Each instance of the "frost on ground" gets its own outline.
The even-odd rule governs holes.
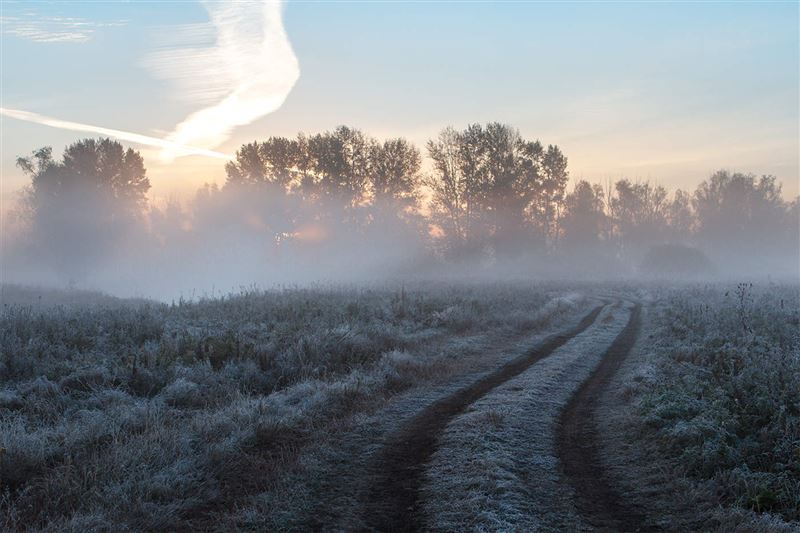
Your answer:
[[[116,299],[89,293],[51,295],[16,287],[2,287],[3,308],[0,312],[0,530],[65,531],[110,530],[361,530],[370,461],[392,430],[432,402],[487,375],[549,334],[577,323],[590,307],[572,284],[422,285],[415,287],[324,287],[258,292],[170,305]],[[632,288],[649,296],[639,343],[599,406],[606,466],[629,500],[637,501],[665,530],[798,531],[800,480],[800,295],[797,286],[708,285],[673,288]],[[434,529],[509,530],[588,529],[572,507],[570,489],[561,482],[553,448],[553,431],[559,412],[628,319],[626,308],[611,308],[582,335],[473,404],[471,410],[450,422],[429,468],[423,494],[427,524]],[[625,293],[625,286],[581,286],[580,293]]]
[[[572,294],[565,299],[554,298],[533,315],[537,325],[527,330],[522,336],[516,335],[454,337],[439,346],[429,346],[431,356],[440,361],[447,361],[446,371],[426,376],[427,383],[393,396],[386,401],[381,398],[373,398],[369,406],[333,428],[302,453],[293,468],[272,487],[252,498],[226,524],[228,529],[271,530],[363,531],[368,529],[365,521],[364,504],[373,480],[372,462],[382,447],[390,444],[390,436],[397,427],[435,401],[467,386],[538,344],[552,331],[575,326],[588,309],[584,295]]]
[[[291,491],[279,492],[300,461],[315,462],[314,445],[362,413],[372,411],[397,394],[451,374],[462,362],[465,344],[478,350],[492,339],[510,338],[545,328],[573,309],[560,305],[543,309],[550,300],[566,293],[560,286],[492,286],[400,288],[325,288],[243,293],[237,296],[172,305],[104,300],[88,305],[71,305],[75,299],[58,297],[58,305],[49,306],[22,290],[3,292],[19,295],[20,304],[5,296],[0,325],[0,529],[54,530],[211,528],[230,523],[227,514],[251,494],[268,493],[294,501],[295,512],[303,503],[297,500],[315,480],[303,479]]]
[[[590,530],[573,508],[571,489],[562,481],[555,452],[555,427],[559,414],[578,387],[591,373],[607,348],[626,324],[629,314],[627,308],[607,308],[591,328],[570,341],[551,355],[474,403],[468,412],[450,423],[428,468],[424,490],[427,527],[441,531],[467,530],[482,531]]]
[[[632,498],[647,506],[653,516],[667,530],[746,531],[800,531],[800,301],[797,286],[791,286],[736,284],[651,291],[652,302],[638,346],[619,374],[603,406],[606,450],[605,461]]]

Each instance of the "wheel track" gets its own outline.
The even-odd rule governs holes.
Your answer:
[[[644,513],[626,502],[613,483],[600,458],[600,436],[596,411],[599,399],[632,349],[636,341],[641,321],[641,304],[634,303],[628,323],[608,348],[596,369],[574,394],[560,416],[556,438],[557,453],[565,478],[575,492],[575,503],[580,514],[590,525],[604,531],[619,531],[630,532],[659,530],[646,524]]]
[[[391,436],[389,442],[379,452],[372,469],[373,482],[366,499],[364,521],[370,529],[380,531],[416,531],[422,528],[418,495],[424,467],[437,447],[438,438],[450,420],[462,412],[471,404],[499,385],[518,375],[590,327],[604,308],[610,304],[606,301],[589,312],[577,326],[547,338],[529,353],[514,359],[493,372],[454,393],[436,401],[416,415]]]

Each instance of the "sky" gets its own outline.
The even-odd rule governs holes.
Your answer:
[[[142,151],[152,184],[151,196],[156,202],[193,193],[204,182],[224,182],[224,159],[188,154],[194,148],[223,155],[234,153],[240,144],[277,135],[320,132],[347,123],[379,138],[404,136],[421,147],[447,125],[462,128],[474,122],[502,121],[518,128],[525,137],[559,145],[569,159],[570,177],[603,183],[616,179],[649,180],[672,189],[692,189],[718,168],[778,176],[790,198],[800,190],[800,16],[797,2],[571,3],[287,2],[281,10],[267,7],[264,18],[252,16],[247,7],[189,1],[83,2],[2,2],[2,107],[173,142],[171,149],[122,141]],[[16,157],[48,145],[59,155],[65,145],[90,135],[3,116],[0,160],[2,208],[7,208],[28,180],[15,165]],[[216,47],[214,53],[184,53],[187,45]]]

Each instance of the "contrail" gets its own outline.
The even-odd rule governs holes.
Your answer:
[[[299,65],[284,28],[282,16],[283,2],[272,0],[228,3],[203,1],[210,18],[210,24],[190,25],[190,33],[204,36],[214,44],[197,47],[171,48],[155,53],[147,63],[159,76],[177,81],[183,101],[191,101],[198,95],[204,95],[206,105],[213,104],[192,113],[176,126],[165,139],[75,122],[66,121],[21,110],[0,108],[0,114],[21,120],[68,130],[95,133],[161,149],[161,157],[165,162],[184,155],[201,155],[222,159],[232,159],[230,155],[212,150],[229,139],[234,128],[251,123],[281,107],[300,75]],[[175,31],[178,36],[181,32],[179,26]]]
[[[95,126],[76,122],[66,121],[26,111],[6,108],[0,108],[0,114],[6,116],[20,120],[61,129],[99,134],[147,146],[159,147],[165,150],[169,150],[177,155],[199,155],[221,159],[231,160],[232,156],[216,151],[181,144],[168,140],[125,131]]]
[[[249,124],[281,107],[300,76],[299,64],[285,30],[282,17],[283,1],[264,0],[256,2],[203,2],[210,17],[210,25],[183,27],[192,38],[207,32],[206,39],[213,40],[213,45],[171,48],[153,54],[147,63],[159,76],[176,81],[182,99],[202,96],[208,106],[189,115],[167,136],[168,140],[179,145],[191,145],[209,149],[217,147],[227,140],[235,127]],[[169,160],[178,155],[166,147],[161,154],[163,159]]]

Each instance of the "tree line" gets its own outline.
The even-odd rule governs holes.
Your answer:
[[[747,249],[754,253],[774,247],[797,248],[800,220],[800,200],[785,201],[776,178],[719,170],[699,184],[694,191],[669,191],[657,184],[620,179],[606,186],[581,180],[569,186],[568,160],[559,147],[524,138],[514,127],[498,123],[472,124],[462,130],[447,128],[425,145],[426,165],[421,150],[403,138],[380,140],[345,125],[321,134],[275,137],[243,145],[225,168],[227,178],[224,186],[208,185],[199,191],[188,210],[174,203],[165,207],[148,205],[149,182],[141,154],[110,139],[85,139],[68,146],[58,161],[48,147],[18,159],[18,166],[32,178],[22,206],[31,242],[48,250],[50,260],[79,255],[84,263],[133,231],[146,230],[165,245],[185,232],[208,233],[226,230],[258,237],[274,246],[337,246],[338,242],[398,242],[445,261],[499,261],[521,257],[600,257],[613,261],[639,260],[648,248],[667,243],[696,246],[722,261]]]

